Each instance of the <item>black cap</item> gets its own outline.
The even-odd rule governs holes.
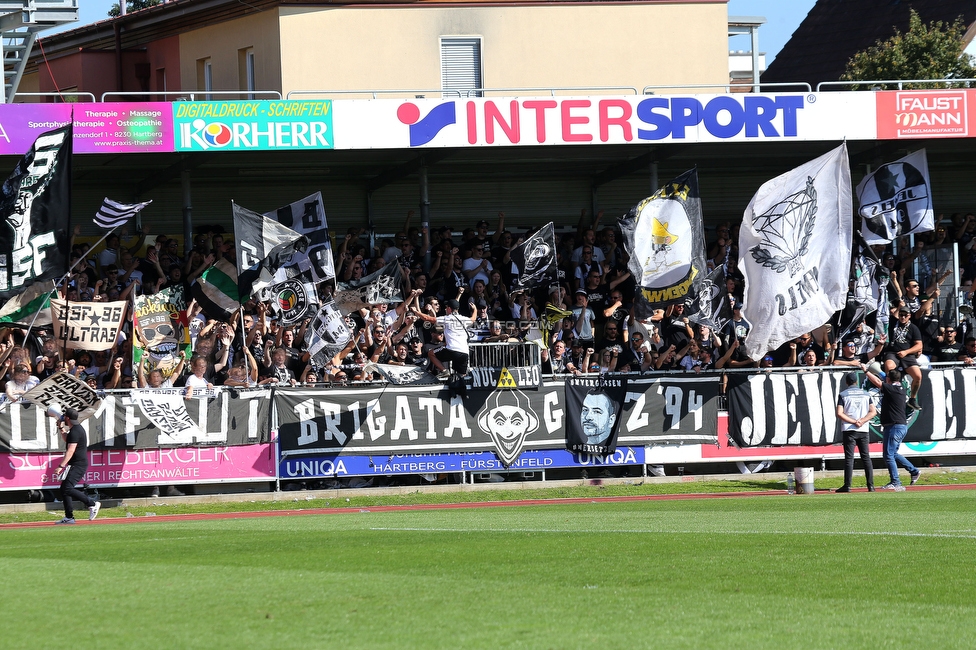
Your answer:
[[[77,423],[79,418],[79,414],[77,410],[73,408],[66,408],[63,412],[63,417],[71,420],[73,423]]]
[[[451,299],[446,301],[445,306],[450,308],[455,311],[459,310],[459,302],[455,299]]]
[[[584,289],[581,288],[576,291],[576,295],[588,295],[588,292]]]
[[[904,306],[903,306],[899,308],[898,312],[899,316],[901,314],[911,314],[911,310],[908,308]]]
[[[483,227],[481,226],[487,227],[491,224],[486,220],[479,220],[476,225],[478,228]]]
[[[486,308],[487,304],[485,300],[483,299],[477,299],[475,302],[476,307],[480,309],[481,308]]]
[[[845,380],[847,385],[853,385],[857,383],[858,376],[856,372],[850,372],[845,375]]]

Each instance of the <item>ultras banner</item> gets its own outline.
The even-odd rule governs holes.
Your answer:
[[[823,445],[840,443],[842,439],[836,415],[837,396],[846,385],[844,381],[845,369],[820,372],[741,374],[729,375],[729,435],[736,444],[743,447],[798,445]],[[976,368],[937,368],[923,371],[923,383],[917,398],[923,410],[910,412],[907,442],[918,442],[976,438]],[[881,427],[876,418],[872,424],[873,438],[880,439]],[[865,388],[877,393],[868,383]]]
[[[269,420],[271,391],[267,389],[229,389],[219,388],[212,399],[185,400],[186,411],[196,428],[169,427],[169,432],[162,432],[154,423],[167,416],[158,410],[148,414],[143,411],[136,393],[111,393],[102,398],[92,416],[81,423],[88,433],[89,449],[140,449],[214,445],[235,446],[270,442]],[[54,419],[45,415],[44,409],[32,405],[8,404],[0,408],[0,452],[43,452],[63,449],[63,441],[56,431]]]
[[[568,412],[564,384],[560,381],[535,390],[469,391],[467,397],[453,396],[443,387],[405,386],[327,391],[284,387],[275,390],[275,403],[282,456],[330,453],[354,454],[494,451],[506,466],[515,463],[524,449],[566,449]],[[616,438],[617,446],[715,443],[717,439],[717,419],[718,377],[662,378],[631,379],[627,385]]]

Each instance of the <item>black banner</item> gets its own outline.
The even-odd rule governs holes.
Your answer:
[[[41,134],[4,182],[0,196],[0,213],[5,223],[0,229],[0,300],[8,299],[36,281],[59,278],[66,271],[68,255],[68,225],[70,221],[72,129],[69,125]]]
[[[616,450],[616,441],[627,390],[627,380],[623,378],[607,379],[599,375],[598,377],[571,377],[567,379],[565,390],[567,409],[566,432],[566,446],[569,451],[599,454],[611,454]]]
[[[368,454],[387,452],[420,453],[464,451],[494,451],[506,466],[516,461],[524,449],[565,449],[567,437],[566,417],[580,418],[580,413],[568,414],[564,384],[560,382],[543,385],[539,390],[468,391],[468,396],[452,396],[446,388],[415,386],[328,390],[277,388],[274,401],[279,425],[278,437],[283,456],[321,453]],[[624,390],[623,405],[618,418],[617,445],[714,444],[717,440],[717,402],[720,378],[716,377],[631,379]]]
[[[132,448],[139,449],[213,445],[232,446],[270,442],[269,419],[272,392],[267,389],[233,389],[219,388],[213,398],[185,400],[188,416],[199,428],[162,432],[152,422],[159,419],[159,413],[146,414],[140,405],[137,392],[108,394],[102,399],[93,415],[82,423],[88,433],[89,449],[113,449]],[[0,410],[0,452],[49,451],[63,449],[63,443],[55,428],[55,420],[45,415],[45,409],[34,405],[6,404]]]
[[[820,372],[742,374],[729,375],[728,391],[729,403],[729,435],[736,444],[743,447],[798,445],[814,446],[839,443],[842,439],[836,415],[837,396],[846,385],[843,378],[847,371],[839,369]],[[976,417],[968,413],[976,403],[976,368],[938,368],[923,371],[923,381],[917,398],[922,411],[911,411],[909,415],[909,430],[905,442],[921,442],[976,438]],[[880,439],[881,428],[877,417],[872,424],[873,439]],[[878,392],[868,383],[865,389]]]

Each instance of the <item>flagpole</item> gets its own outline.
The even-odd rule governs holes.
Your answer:
[[[78,264],[84,260],[84,257],[80,257],[77,261],[69,267],[67,271],[55,284],[55,288],[49,294],[49,300],[57,290],[59,285],[67,279]],[[89,250],[93,249],[103,242],[117,230],[121,225],[113,228],[94,244],[93,244]],[[36,322],[38,311],[35,314],[25,336],[25,341],[27,340]],[[66,291],[65,299],[67,300],[67,293]]]

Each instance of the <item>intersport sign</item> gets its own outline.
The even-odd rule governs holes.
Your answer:
[[[513,97],[458,99],[354,100],[334,102],[335,142],[336,149],[559,145],[693,142],[873,139],[877,136],[875,103],[871,93],[679,95],[667,96]]]

